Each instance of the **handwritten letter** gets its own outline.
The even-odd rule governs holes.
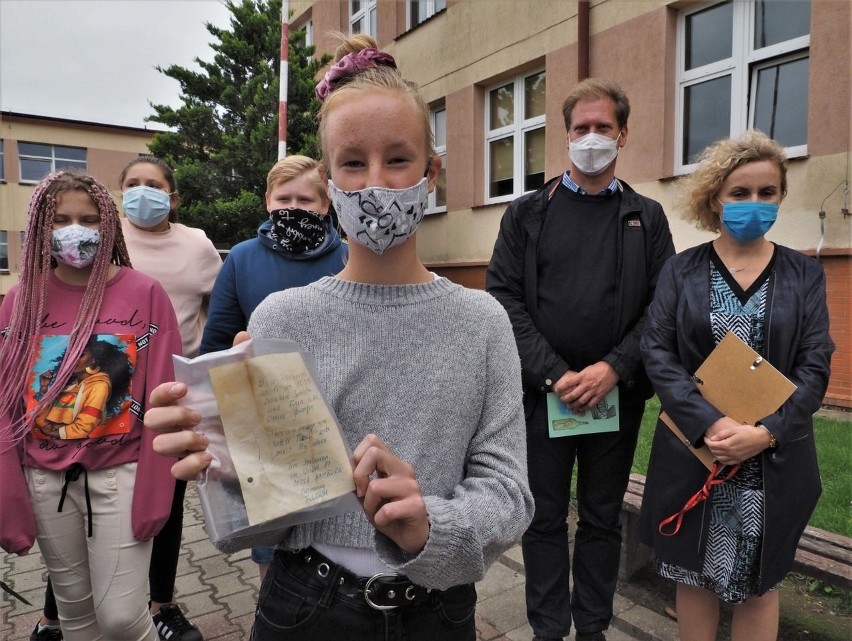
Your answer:
[[[266,355],[210,369],[210,375],[230,452],[239,478],[250,525],[255,525],[336,498],[354,490],[350,461],[338,428],[316,384],[298,352]]]

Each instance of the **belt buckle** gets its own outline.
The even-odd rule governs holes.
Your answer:
[[[370,591],[373,583],[382,578],[397,578],[397,575],[393,573],[378,573],[369,578],[364,588],[364,597],[367,604],[372,608],[381,611],[385,611],[395,609],[400,606],[396,605],[381,605],[373,602],[370,597]]]

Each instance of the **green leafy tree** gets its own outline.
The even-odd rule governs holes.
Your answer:
[[[230,31],[207,23],[206,28],[216,41],[209,44],[215,55],[212,63],[195,58],[201,72],[174,65],[157,70],[180,83],[182,107],[151,104],[156,113],[147,119],[173,129],[156,135],[149,147],[152,154],[162,158],[174,168],[181,195],[181,219],[190,225],[203,228],[216,245],[228,247],[255,235],[258,225],[267,217],[264,199],[267,173],[277,159],[280,56],[280,32],[281,0],[228,0],[224,3],[231,13]],[[289,51],[287,153],[318,157],[315,114],[320,106],[313,93],[317,72],[330,60],[329,56],[313,59],[314,47],[304,46],[304,31],[290,32]]]

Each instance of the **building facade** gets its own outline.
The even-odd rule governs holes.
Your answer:
[[[852,268],[852,217],[848,216],[852,133],[850,129],[852,4],[847,0],[735,0],[705,2],[658,0],[322,0],[315,2],[291,1],[291,30],[303,28],[319,52],[333,53],[337,43],[333,32],[370,34],[395,57],[405,76],[419,84],[430,105],[437,148],[444,160],[444,173],[418,236],[420,256],[432,269],[470,286],[482,286],[501,217],[510,201],[562,172],[567,167],[567,140],[561,110],[563,99],[574,84],[586,76],[613,79],[625,88],[632,104],[627,145],[620,152],[617,174],[641,193],[661,201],[669,217],[678,251],[712,238],[677,217],[677,178],[692,171],[694,156],[712,141],[758,127],[784,145],[790,158],[788,193],[769,239],[809,254],[818,254],[827,273],[832,334],[837,346],[826,404],[852,408],[852,341],[850,288]]]
[[[368,32],[395,57],[405,76],[419,84],[431,107],[433,132],[445,165],[427,217],[418,233],[418,248],[428,267],[464,284],[481,288],[502,214],[510,201],[562,172],[567,166],[567,140],[561,112],[563,98],[577,81],[587,76],[611,78],[623,86],[632,102],[628,144],[620,152],[617,174],[640,192],[662,202],[668,214],[678,251],[712,238],[678,219],[677,178],[692,170],[691,158],[711,141],[757,126],[784,144],[790,157],[789,192],[769,239],[819,257],[827,273],[832,335],[838,347],[826,403],[852,409],[852,221],[849,188],[852,179],[851,54],[852,4],[847,0],[462,0],[291,0],[291,30],[303,28],[318,51],[334,53],[335,33]],[[118,174],[128,161],[145,150],[155,131],[3,112],[0,116],[0,296],[16,281],[27,206],[33,187],[44,174],[67,165],[89,171],[118,195]]]
[[[45,175],[64,168],[69,168],[90,174],[104,184],[120,202],[119,174],[129,161],[141,154],[146,153],[155,131],[146,129],[116,126],[6,112],[0,112],[0,299],[18,278],[24,232],[27,226],[27,209],[34,187]]]

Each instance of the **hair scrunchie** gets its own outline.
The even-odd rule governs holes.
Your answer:
[[[344,56],[327,71],[322,81],[318,83],[315,89],[316,98],[322,103],[339,84],[366,69],[380,66],[386,66],[396,69],[395,59],[389,54],[374,48],[366,48],[355,52],[348,53]]]

